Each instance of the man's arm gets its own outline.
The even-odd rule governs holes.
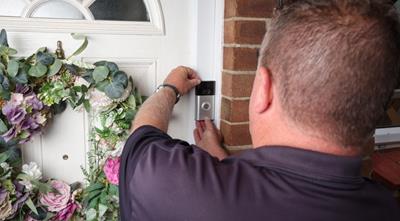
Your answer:
[[[176,99],[176,95],[173,89],[168,87],[163,88],[155,94],[148,98],[139,110],[133,122],[132,128],[132,132],[138,128],[142,126],[147,125],[153,126],[167,133],[169,121]],[[188,93],[191,89],[200,83],[201,81],[195,71],[187,67],[180,66],[171,71],[167,78],[165,79],[164,84],[169,84],[175,86],[178,90],[181,95]]]

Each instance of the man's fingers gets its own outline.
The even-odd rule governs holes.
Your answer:
[[[200,121],[196,121],[196,128],[198,129],[200,133],[203,133],[204,132],[204,128]]]
[[[193,134],[196,145],[197,144],[200,142],[201,138],[200,134],[197,128],[193,130]]]
[[[193,87],[194,87],[200,84],[201,82],[201,80],[199,79],[193,79],[189,80],[189,82],[192,88]]]
[[[215,130],[215,127],[213,123],[210,119],[206,118],[204,121],[205,129],[208,130]]]

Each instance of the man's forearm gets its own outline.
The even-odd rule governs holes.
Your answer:
[[[132,126],[132,132],[138,128],[145,125],[150,125],[160,129],[165,132],[167,132],[168,128],[169,121],[176,99],[175,93],[172,89],[168,88],[163,88],[153,95],[149,97],[141,107],[136,115],[135,119]]]

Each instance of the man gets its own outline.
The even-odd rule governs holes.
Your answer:
[[[199,77],[190,68],[180,67],[172,71],[158,91],[143,104],[133,124],[133,133],[127,142],[121,160],[120,181],[121,220],[187,221],[299,220],[352,221],[400,220],[399,208],[394,199],[383,187],[360,175],[363,147],[373,134],[377,122],[384,113],[386,105],[399,81],[400,65],[400,34],[397,14],[388,2],[376,0],[298,0],[286,2],[282,9],[277,12],[270,25],[261,48],[258,68],[250,101],[250,129],[254,149],[229,157],[221,147],[218,132],[209,120],[197,125],[194,134],[197,145],[190,145],[184,141],[173,139],[166,134],[170,115],[177,98],[176,93],[185,94],[200,82]]]

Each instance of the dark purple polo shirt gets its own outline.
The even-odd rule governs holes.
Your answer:
[[[288,220],[299,221],[400,221],[399,208],[394,199],[383,187],[360,175],[361,159],[357,157],[341,157],[289,147],[271,146],[248,150],[220,161],[199,148],[184,141],[173,139],[158,129],[150,126],[145,126],[136,130],[128,139],[122,155],[120,173],[120,196],[121,220],[148,221],[257,221],[261,220],[284,221]]]

